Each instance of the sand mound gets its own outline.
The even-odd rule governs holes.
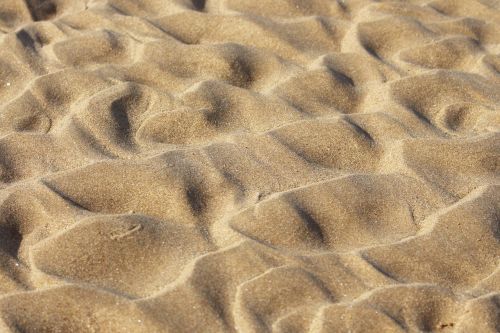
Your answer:
[[[335,0],[2,0],[0,6],[0,327],[2,332],[499,332],[500,322],[500,4],[493,0],[415,0],[403,1]]]

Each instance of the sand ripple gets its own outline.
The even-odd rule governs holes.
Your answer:
[[[6,0],[0,2],[0,329],[8,332],[497,332],[500,328],[500,4],[491,0],[452,1],[288,0]]]

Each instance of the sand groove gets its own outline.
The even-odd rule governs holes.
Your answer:
[[[343,0],[140,0],[0,0],[0,330],[7,332],[495,332],[500,331],[500,6],[493,0],[421,0],[399,1]]]

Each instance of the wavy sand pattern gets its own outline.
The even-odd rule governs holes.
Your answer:
[[[500,332],[500,2],[493,0],[416,0],[399,2],[359,0],[0,0],[0,330],[9,332]]]

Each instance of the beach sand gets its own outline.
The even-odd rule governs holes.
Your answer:
[[[495,0],[425,0],[403,1],[332,0],[0,0],[0,332],[397,332],[499,332],[500,324],[500,2]]]

